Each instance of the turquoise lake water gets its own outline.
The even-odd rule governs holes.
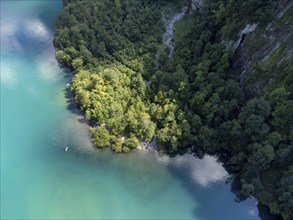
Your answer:
[[[87,128],[81,117],[69,111],[64,89],[70,77],[59,68],[54,56],[52,41],[54,20],[58,11],[62,6],[60,1],[15,1],[1,0],[1,219],[143,219],[259,219],[256,199],[250,199],[240,203],[235,202],[235,196],[230,190],[231,186],[224,183],[228,176],[224,168],[213,157],[207,156],[201,160],[189,155],[181,156],[171,159],[166,156],[158,156],[155,152],[139,151],[126,154],[116,155],[107,150],[97,152],[91,145]],[[65,145],[69,147],[68,152],[64,152]]]

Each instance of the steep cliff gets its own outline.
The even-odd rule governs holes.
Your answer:
[[[263,94],[269,92],[278,87],[285,87],[289,92],[293,93],[293,85],[292,87],[293,79],[293,2],[289,0],[279,1],[277,8],[271,22],[264,26],[259,26],[251,33],[245,34],[241,36],[241,43],[236,51],[234,64],[234,68],[240,71],[240,81],[247,91],[253,94]]]

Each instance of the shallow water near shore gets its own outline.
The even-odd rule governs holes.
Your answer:
[[[1,190],[1,219],[166,219],[259,219],[256,199],[250,199],[240,203],[235,202],[235,195],[230,191],[231,185],[225,184],[228,174],[223,167],[214,157],[206,156],[201,160],[189,155],[175,157],[159,156],[155,151],[135,151],[128,154],[114,154],[108,150],[95,150],[91,144],[87,125],[83,122],[82,117],[69,111],[65,91],[65,86],[71,77],[59,68],[54,56],[54,49],[52,43],[54,18],[61,7],[61,1],[1,1]],[[63,151],[66,146],[68,151]]]

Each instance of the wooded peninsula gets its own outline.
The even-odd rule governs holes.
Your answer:
[[[116,153],[132,151],[142,143],[156,142],[156,147],[171,155],[190,152],[199,157],[209,154],[225,158],[225,164],[242,186],[237,198],[242,199],[252,195],[269,208],[272,213],[279,214],[285,219],[293,219],[293,58],[292,54],[293,42],[293,8],[290,1],[266,0],[215,0],[195,1],[173,0],[64,0],[64,9],[58,14],[54,43],[56,50],[56,56],[61,65],[72,70],[73,78],[70,88],[76,102],[91,125],[91,132],[94,145],[100,148],[111,147]],[[167,23],[175,14],[184,10],[183,16],[176,24],[170,47],[165,43]],[[260,37],[266,35],[272,37],[266,41]],[[281,34],[288,37],[283,39],[277,36]],[[278,43],[278,49],[272,42]]]

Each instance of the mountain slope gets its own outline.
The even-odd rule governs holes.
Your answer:
[[[253,93],[267,93],[278,87],[284,86],[289,92],[293,93],[293,22],[293,2],[288,0],[286,1],[280,1],[274,14],[272,21],[265,25],[266,26],[259,27],[252,33],[244,37],[240,46],[237,50],[234,65],[240,69],[242,81],[246,89]]]

